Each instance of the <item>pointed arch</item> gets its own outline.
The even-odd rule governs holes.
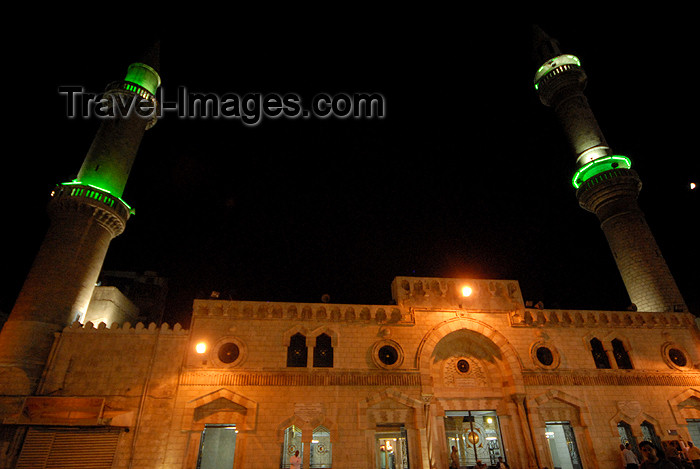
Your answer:
[[[185,403],[185,413],[183,416],[183,428],[190,429],[203,425],[203,422],[195,422],[197,410],[209,405],[213,405],[216,401],[223,400],[222,405],[218,406],[216,410],[220,412],[231,412],[242,416],[240,422],[241,430],[251,430],[256,427],[258,406],[257,402],[251,400],[226,388],[222,388],[215,391],[200,396]]]
[[[675,420],[678,425],[687,426],[686,418],[700,418],[700,390],[694,388],[690,388],[669,399],[668,402]],[[683,415],[691,413],[693,415]]]
[[[617,427],[620,422],[624,422],[628,424],[634,437],[638,438],[642,437],[641,425],[646,421],[651,424],[657,429],[661,428],[659,421],[654,417],[643,411],[639,402],[635,401],[620,401],[618,404],[618,411],[608,422],[609,427],[613,435],[618,435],[618,431]]]
[[[300,324],[297,324],[283,332],[283,345],[288,348],[290,344],[291,337],[298,333],[302,335],[308,339],[310,335],[309,330],[304,326]]]
[[[528,398],[527,403],[529,409],[537,409],[552,401],[558,401],[577,409],[578,413],[579,422],[582,427],[586,427],[591,420],[590,414],[586,404],[582,399],[559,390],[550,390],[536,397]],[[543,421],[541,425],[545,425]]]
[[[471,318],[457,317],[445,321],[437,325],[425,334],[418,348],[415,360],[416,367],[420,370],[422,383],[425,393],[430,387],[430,359],[439,341],[451,333],[462,330],[471,331],[485,338],[499,350],[503,361],[509,369],[510,373],[506,374],[506,378],[510,380],[515,392],[524,392],[524,384],[522,374],[523,367],[521,359],[513,347],[504,335],[486,323]]]
[[[409,410],[412,414],[409,420],[404,422],[407,426],[415,426],[422,429],[425,425],[424,406],[422,401],[411,397],[392,388],[388,388],[377,392],[358,402],[358,415],[360,428],[368,429],[374,427],[371,423],[373,414],[377,407],[381,406],[383,402],[388,401],[397,407]]]
[[[290,426],[294,426],[300,429],[302,433],[302,439],[310,440],[314,430],[321,426],[326,428],[330,434],[331,444],[337,440],[337,423],[325,415],[318,415],[308,419],[303,418],[296,414],[293,415],[279,423],[276,429],[276,441],[280,444],[284,442],[284,436],[285,432]]]
[[[336,348],[338,344],[338,333],[336,329],[331,326],[325,325],[310,331],[309,330],[307,337],[314,339],[322,334],[328,335],[331,339],[331,345]]]

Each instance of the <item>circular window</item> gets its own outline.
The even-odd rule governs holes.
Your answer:
[[[374,344],[372,351],[372,358],[374,362],[378,367],[386,369],[395,369],[401,366],[403,359],[403,351],[399,344],[390,340],[383,340]]]
[[[546,341],[540,340],[531,345],[530,350],[530,355],[534,365],[542,369],[553,370],[558,368],[560,364],[561,358],[557,349],[553,345]]]
[[[548,348],[543,346],[537,347],[536,354],[537,359],[543,366],[551,366],[554,362],[554,357],[552,351]]]
[[[247,354],[247,349],[244,343],[237,338],[232,336],[227,336],[219,339],[212,349],[211,360],[211,365],[217,367],[235,367],[239,366],[245,361]]]
[[[456,364],[457,370],[461,373],[468,373],[470,368],[469,362],[468,361],[464,359],[459,359]]]
[[[238,346],[234,343],[229,342],[224,344],[219,348],[218,353],[218,358],[222,363],[227,364],[234,363],[232,362],[236,361],[240,354],[240,350]]]
[[[679,370],[684,371],[692,369],[693,365],[691,360],[685,349],[677,344],[671,342],[667,342],[662,347],[661,351],[663,360],[666,362],[669,367]]]
[[[668,356],[671,361],[676,365],[680,367],[685,367],[687,364],[687,360],[685,354],[680,350],[676,348],[672,348],[668,350]]]
[[[378,353],[378,357],[381,362],[386,365],[394,365],[398,359],[399,354],[397,350],[393,346],[389,345],[384,345],[379,349]]]

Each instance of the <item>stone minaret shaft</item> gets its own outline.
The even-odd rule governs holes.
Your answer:
[[[121,198],[132,164],[145,131],[155,123],[155,94],[160,84],[160,78],[154,67],[157,67],[157,49],[147,61],[131,64],[124,80],[110,84],[104,95],[105,103],[111,104],[109,116],[104,116],[76,180],[58,185],[52,193],[48,207],[50,226],[12,311],[0,334],[0,394],[9,395],[31,394],[35,389],[52,346],[55,333],[74,322],[83,320],[111,240],[123,232],[131,210]],[[138,113],[133,106],[140,106]]]
[[[595,214],[598,218],[611,250],[630,298],[639,311],[667,312],[672,311],[687,311],[687,307],[654,238],[637,201],[641,186],[641,182],[629,159],[612,153],[600,129],[583,92],[586,85],[587,77],[576,56],[561,54],[558,43],[536,27],[534,32],[535,58],[537,65],[542,64],[535,76],[535,85],[541,101],[544,105],[552,107],[566,135],[576,157],[576,173],[572,181],[581,207]]]

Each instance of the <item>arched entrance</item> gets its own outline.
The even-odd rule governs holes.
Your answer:
[[[449,466],[448,457],[452,445],[457,448],[461,467],[473,466],[478,459],[487,465],[495,464],[500,457],[519,467],[527,467],[532,459],[532,444],[522,436],[528,427],[525,419],[521,365],[516,352],[504,336],[487,324],[468,318],[455,318],[438,325],[426,335],[419,349],[418,366],[421,371],[422,390],[423,396],[431,396],[428,420],[429,462],[443,468]]]

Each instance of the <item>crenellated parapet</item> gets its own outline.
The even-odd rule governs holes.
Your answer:
[[[415,318],[410,310],[394,305],[368,305],[346,304],[306,303],[266,302],[242,301],[232,301],[210,299],[206,300],[194,300],[193,317],[225,318],[235,320],[281,320],[339,322],[360,322],[380,324],[415,324]]]
[[[122,324],[113,323],[109,328],[103,321],[96,326],[90,321],[84,324],[76,322],[71,325],[64,328],[62,333],[95,333],[118,334],[153,334],[186,335],[190,332],[177,323],[171,328],[168,323],[163,323],[159,326],[152,322],[147,326],[141,322],[136,323],[133,327],[128,321]]]
[[[456,309],[470,311],[506,312],[524,308],[524,303],[518,282],[513,280],[466,279],[454,278],[408,277],[396,277],[392,284],[392,294],[395,301],[400,307],[421,309]]]
[[[585,327],[589,328],[602,327],[657,328],[687,329],[695,326],[695,321],[693,315],[689,313],[664,313],[617,311],[583,311],[532,309],[525,309],[511,312],[509,316],[511,326],[516,327]]]

